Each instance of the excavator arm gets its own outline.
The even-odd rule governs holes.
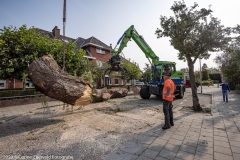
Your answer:
[[[127,70],[120,65],[121,63],[121,59],[120,54],[124,48],[125,47],[126,47],[128,42],[129,42],[132,38],[135,42],[143,52],[151,64],[155,64],[151,66],[153,66],[157,65],[159,62],[159,57],[154,53],[150,47],[146,42],[142,36],[138,34],[133,25],[131,25],[124,33],[118,41],[115,47],[114,48],[111,52],[111,57],[109,61],[108,61],[111,66],[111,67],[106,70],[104,74],[104,76],[107,72],[111,73],[111,71],[122,71],[122,76],[127,75]],[[119,48],[116,47],[120,44]],[[151,58],[151,62],[150,60]]]

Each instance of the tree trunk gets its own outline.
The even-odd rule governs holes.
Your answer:
[[[193,105],[193,109],[196,111],[201,111],[201,108],[199,103],[199,99],[197,93],[197,88],[195,82],[194,67],[194,65],[190,56],[188,54],[186,57],[187,59],[189,70],[190,83],[192,92]]]
[[[91,88],[92,86],[86,80],[82,80],[76,77],[74,77],[66,73],[62,73],[61,69],[53,58],[49,55],[46,55],[34,61],[29,65],[29,74],[33,83],[35,86],[35,88],[45,95],[50,97],[61,101],[68,104],[75,105],[86,105],[90,103],[91,101],[91,94],[92,90]]]

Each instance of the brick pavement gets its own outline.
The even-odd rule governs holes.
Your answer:
[[[210,114],[191,112],[181,112],[178,107],[174,109],[175,125],[168,130],[162,130],[161,128],[163,124],[160,124],[156,127],[152,128],[149,130],[133,137],[133,140],[128,142],[118,149],[109,154],[105,159],[106,160],[162,160],[167,159],[182,160],[196,160],[200,159],[209,160],[240,160],[240,96],[233,91],[229,95],[229,102],[223,102],[222,99],[221,89],[216,86],[204,87],[203,85],[203,93],[208,93],[213,95],[212,113]]]

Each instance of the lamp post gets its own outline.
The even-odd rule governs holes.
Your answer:
[[[200,68],[200,80],[201,92],[202,94],[202,73],[201,62],[201,58],[199,58]]]

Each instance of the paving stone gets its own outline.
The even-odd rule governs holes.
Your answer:
[[[202,127],[201,132],[206,132],[213,133],[213,129],[207,129],[203,128]]]
[[[168,143],[164,146],[164,148],[163,149],[171,151],[177,153],[179,151],[180,145],[175,145]]]
[[[234,160],[240,160],[240,154],[234,153],[233,154]]]
[[[194,158],[194,154],[188,153],[189,152],[179,151],[176,156],[178,158],[186,160],[193,160]]]
[[[159,152],[158,151],[150,150],[152,149],[147,149],[141,154],[144,156],[149,158],[154,159],[156,158]]]
[[[213,160],[213,155],[208,154],[200,152],[197,151],[194,157],[195,159],[202,160]]]
[[[205,132],[201,132],[200,135],[208,137],[213,137],[213,133]]]
[[[199,125],[192,124],[189,129],[192,128],[201,129],[201,127],[203,126]]]
[[[134,135],[133,140],[134,141],[138,143],[141,143],[150,144],[157,138],[155,137],[145,135],[137,134],[139,135]]]
[[[188,133],[185,137],[185,139],[189,139],[195,141],[197,141],[199,138],[199,136],[192,135],[188,135]]]
[[[190,153],[195,154],[196,150],[196,147],[191,146],[187,145],[181,145],[180,150]]]
[[[198,136],[199,138],[200,133],[195,131],[190,131],[190,130],[186,133],[189,135]]]
[[[223,154],[232,155],[232,153],[231,149],[223,147],[218,146],[214,146],[214,152],[223,153]]]
[[[168,143],[176,145],[181,145],[183,141],[181,140],[170,139],[168,142]]]
[[[228,137],[226,132],[225,131],[223,132],[224,131],[218,132],[220,131],[214,131],[214,136],[217,135],[215,136]]]
[[[120,148],[121,151],[132,154],[137,155],[141,154],[147,147],[147,146],[146,144],[142,144],[134,142],[130,142],[132,141],[129,142],[125,144],[124,144],[122,148]]]
[[[182,141],[184,140],[185,136],[178,135],[174,135],[170,138],[173,139],[174,139]]]
[[[229,142],[227,137],[215,136],[214,135],[214,140],[222,141],[227,142]]]
[[[172,152],[168,150],[163,149],[159,154],[160,157],[163,157],[169,159],[173,159],[176,155],[176,153],[174,152]]]
[[[158,138],[147,148],[160,152],[167,142],[167,140],[162,139]]]
[[[208,142],[208,141],[213,142],[214,140],[214,138],[212,137],[208,137],[201,135],[199,138],[199,140],[204,140]]]
[[[198,132],[198,134],[201,130],[201,128],[198,128],[190,127],[188,131]]]
[[[157,160],[170,160],[168,158],[160,157],[162,156],[158,156],[154,159]]]
[[[177,131],[173,134],[177,135],[186,136],[187,132],[179,131]]]
[[[160,129],[157,129],[159,130],[149,130],[142,133],[142,134],[150,136],[158,137],[162,132],[164,130]]]
[[[220,141],[218,140],[214,140],[214,146],[219,146],[227,148],[230,148],[229,142]]]
[[[140,155],[136,160],[154,160],[151,158],[143,156],[145,155]]]
[[[237,153],[240,154],[240,148],[239,147],[231,146],[231,149],[233,153]]]
[[[230,139],[230,144],[231,146],[240,147],[240,143],[237,141],[231,141]]]
[[[209,154],[213,155],[213,148],[207,146],[199,145],[197,147],[197,152],[200,152]]]
[[[181,144],[195,147],[197,147],[198,143],[198,141],[188,140],[190,139],[184,139],[183,143]]]
[[[208,141],[204,140],[199,140],[198,143],[198,145],[200,145],[213,148],[213,142]]]
[[[233,156],[228,155],[216,152],[214,152],[214,159],[219,160],[233,160]]]
[[[116,151],[115,151],[108,155],[105,159],[106,160],[134,160],[139,156],[131,154],[123,152],[119,150],[118,150]]]

